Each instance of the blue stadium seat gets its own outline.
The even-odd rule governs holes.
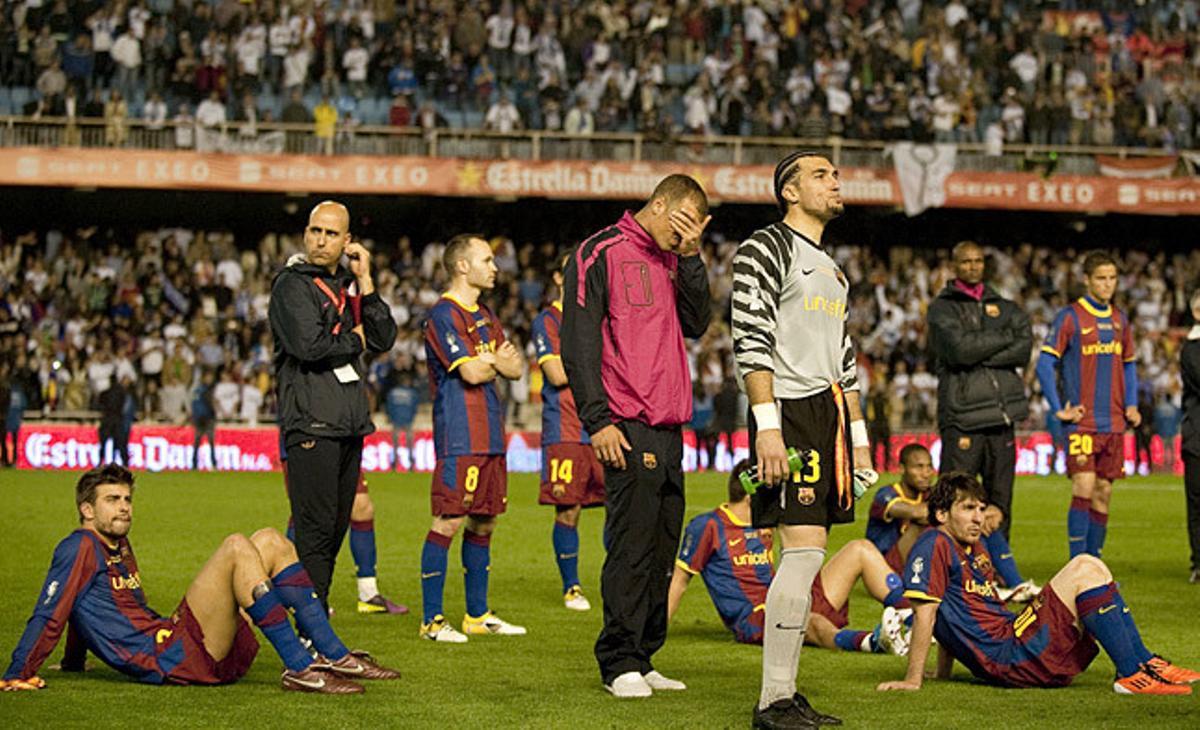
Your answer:
[[[19,113],[23,112],[24,106],[34,97],[30,88],[17,86],[11,88],[11,106]]]

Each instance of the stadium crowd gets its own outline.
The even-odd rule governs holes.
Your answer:
[[[75,230],[32,230],[4,235],[0,244],[0,381],[9,432],[19,425],[21,412],[64,415],[105,408],[103,394],[118,382],[130,392],[138,419],[179,423],[190,419],[254,423],[275,414],[271,340],[266,317],[272,272],[303,247],[300,235],[270,234],[251,245],[228,232],[170,229],[127,232],[95,227]],[[892,433],[931,427],[936,411],[936,380],[927,367],[925,311],[931,299],[953,275],[946,251],[842,246],[834,250],[852,283],[850,326],[860,352],[861,382],[868,383],[868,420]],[[1122,273],[1116,301],[1135,325],[1146,432],[1171,440],[1179,432],[1181,385],[1175,339],[1168,332],[1187,324],[1187,298],[1200,277],[1200,254],[1148,254],[1132,246],[1119,254]],[[370,378],[376,411],[427,396],[421,323],[444,287],[440,241],[417,245],[404,236],[392,245],[368,243],[374,252],[378,288],[401,329],[393,351],[372,364]],[[693,427],[700,432],[734,430],[745,409],[737,400],[728,318],[732,259],[738,241],[716,230],[704,242],[716,312],[724,313],[691,350],[696,409]],[[1024,245],[988,251],[988,280],[1030,312],[1037,350],[1055,311],[1076,295],[1081,282],[1077,252]],[[529,330],[536,313],[556,296],[548,274],[557,246],[554,242],[522,243],[498,236],[492,240],[501,279],[489,302],[515,340],[532,353]],[[536,417],[525,406],[537,400],[539,374],[533,372],[509,386],[510,420],[517,427],[536,425]],[[1045,406],[1038,396],[1027,428],[1045,428]],[[1039,387],[1031,366],[1025,378],[1036,397]],[[389,399],[396,388],[414,397]],[[412,409],[399,418],[411,424]]]
[[[1200,114],[1200,12],[1190,0],[1163,0],[1138,3],[1072,2],[1066,7],[1097,11],[1088,16],[1042,16],[1046,4],[1032,0],[899,0],[895,2],[635,0],[608,2],[386,0],[325,2],[253,0],[4,0],[0,14],[0,105],[15,113],[104,118],[114,129],[109,143],[122,144],[126,119],[216,126],[274,121],[312,123],[322,136],[346,122],[428,127],[444,124],[500,130],[640,131],[655,135],[690,133],[1014,143],[1124,145],[1183,149],[1192,147]]]

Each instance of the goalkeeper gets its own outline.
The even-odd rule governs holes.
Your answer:
[[[777,528],[782,550],[778,571],[766,598],[762,690],[754,715],[755,727],[794,727],[805,722],[834,723],[835,718],[815,712],[796,690],[797,663],[812,602],[811,587],[823,564],[830,525],[854,521],[855,481],[863,488],[876,480],[860,400],[855,353],[846,328],[849,283],[838,265],[821,244],[825,226],[844,211],[838,171],[828,159],[816,153],[796,152],[782,159],[775,170],[775,195],[784,219],[755,232],[739,245],[735,256],[732,319],[735,357],[751,405],[750,430],[751,457],[768,487],[757,489],[752,499],[752,521],[756,528]],[[788,469],[787,447],[810,451],[800,472]]]

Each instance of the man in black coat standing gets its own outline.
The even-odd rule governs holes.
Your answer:
[[[269,307],[269,318],[273,339],[280,426],[289,461],[288,478],[297,554],[313,581],[318,597],[326,606],[336,556],[348,528],[361,468],[362,438],[373,431],[365,384],[364,352],[384,353],[393,346],[398,331],[389,309],[376,292],[372,281],[370,252],[350,238],[348,210],[342,204],[326,200],[312,210],[304,235],[306,254],[294,256],[274,279]],[[339,263],[345,254],[349,269]]]
[[[1029,414],[1028,396],[1019,369],[1030,364],[1033,342],[1030,318],[1015,302],[1005,298],[984,282],[985,259],[983,249],[973,241],[963,241],[952,250],[955,276],[932,302],[928,310],[929,348],[934,371],[938,377],[938,422],[942,446],[939,472],[960,471],[980,476],[990,502],[985,533],[1000,532],[1007,540],[1010,526],[1016,455],[1014,427]]]
[[[1190,303],[1193,325],[1180,352],[1183,387],[1183,419],[1181,431],[1181,446],[1185,467],[1185,487],[1187,506],[1187,520],[1191,552],[1191,566],[1190,583],[1200,584],[1200,289],[1192,295]]]

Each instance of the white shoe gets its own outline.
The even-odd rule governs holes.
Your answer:
[[[1033,599],[1040,592],[1041,588],[1032,580],[1027,580],[1011,588],[999,588],[997,592],[998,597],[1004,602],[1023,603],[1027,603]]]
[[[666,677],[656,670],[650,672],[642,675],[645,682],[652,690],[665,691],[681,691],[687,689],[686,685],[680,681],[672,679]]]
[[[651,686],[647,683],[646,678],[637,671],[630,671],[617,676],[610,685],[605,685],[605,689],[618,698],[624,699],[629,698],[640,698],[649,697],[653,694]]]
[[[881,615],[879,641],[880,647],[884,649],[889,653],[899,656],[907,655],[909,648],[909,638],[905,623],[905,618],[900,610],[893,607],[886,607]]]
[[[464,617],[462,626],[464,634],[489,635],[524,635],[528,632],[525,627],[508,623],[489,611],[481,617],[476,618],[468,615]]]
[[[464,643],[468,642],[468,637],[456,630],[447,623],[442,615],[437,615],[429,624],[422,624],[420,628],[420,635],[422,639],[445,643]]]
[[[590,610],[590,603],[583,594],[579,586],[572,586],[564,595],[564,604],[567,609],[581,612]]]

